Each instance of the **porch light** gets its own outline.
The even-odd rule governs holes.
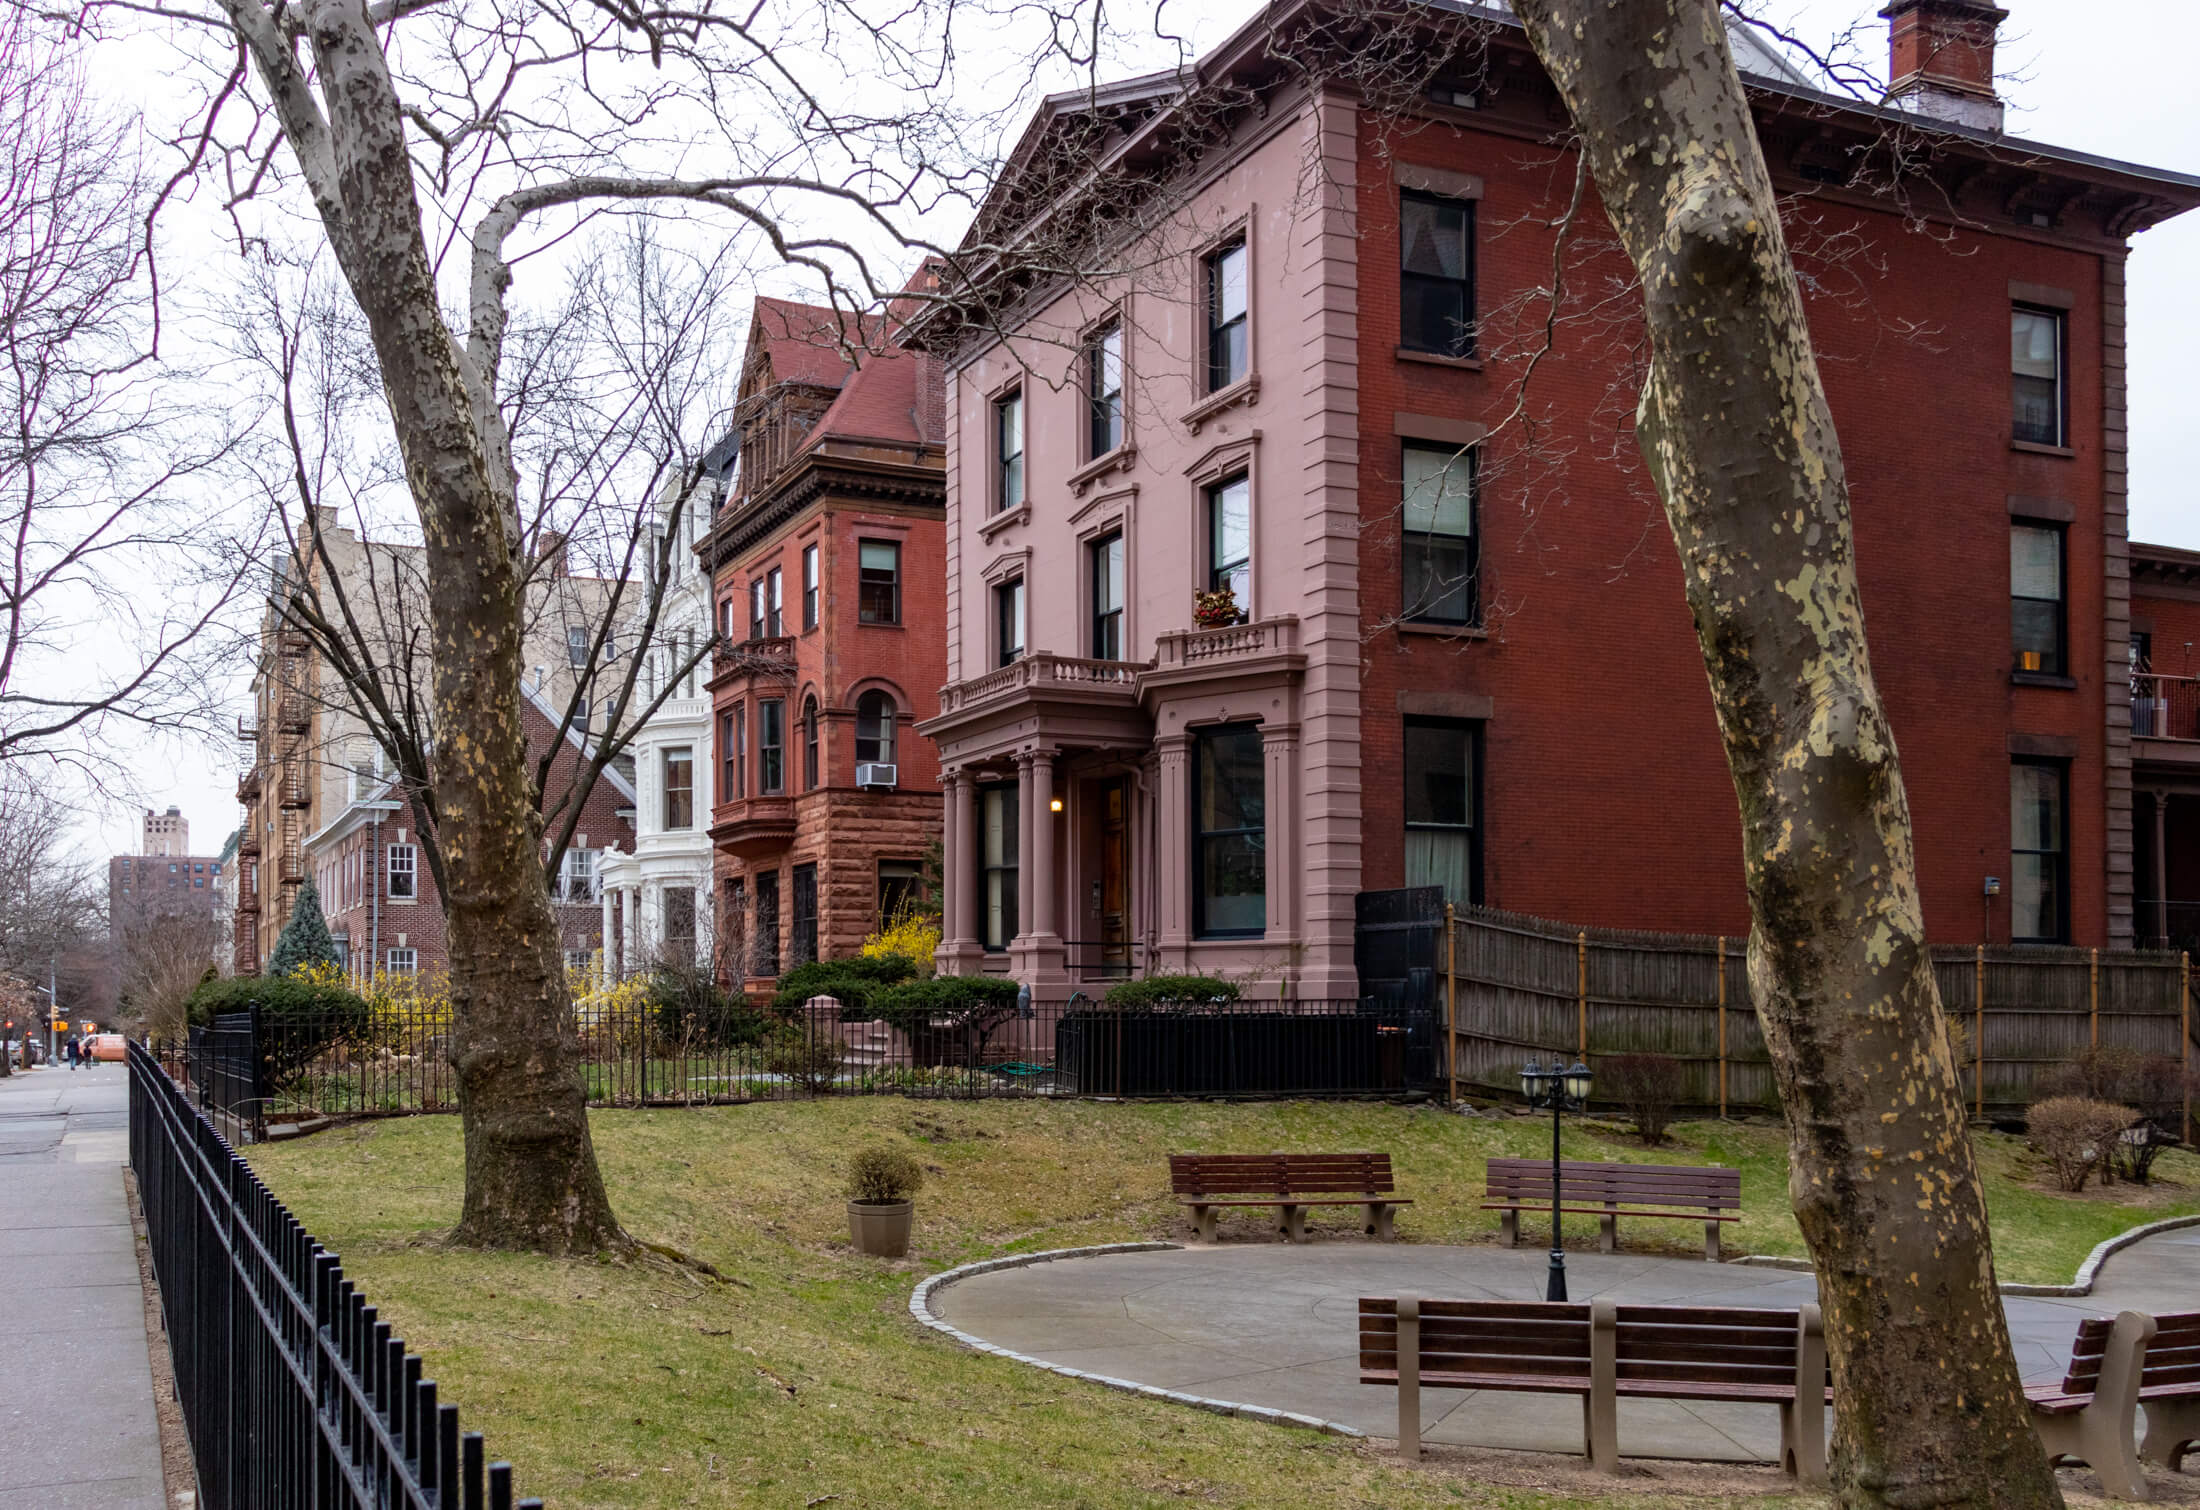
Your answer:
[[[1520,1082],[1523,1095],[1532,1105],[1540,1100],[1542,1093],[1541,1082],[1544,1077],[1544,1072],[1538,1062],[1532,1059],[1523,1068],[1520,1074]]]
[[[1050,798],[1049,805],[1049,810],[1054,813],[1061,813],[1064,809],[1064,803],[1062,798],[1058,797]]]
[[[1578,1060],[1565,1072],[1564,1079],[1565,1090],[1569,1099],[1585,1106],[1588,1101],[1592,1086],[1592,1076],[1585,1064]]]

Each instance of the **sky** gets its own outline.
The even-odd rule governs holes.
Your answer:
[[[2011,17],[2003,24],[1998,60],[2011,135],[2200,175],[2200,113],[2190,109],[2190,58],[2200,47],[2200,5],[2191,0],[2001,0]],[[2200,389],[2189,369],[2200,338],[2200,210],[2135,237],[2128,265],[2131,530],[2134,539],[2200,549]],[[180,806],[190,823],[194,850],[213,852],[239,820],[233,791],[244,748],[160,739],[129,752],[141,789],[88,807],[79,843],[91,856],[135,850],[142,807]],[[1794,34],[1821,43],[1853,28],[1868,62],[1884,70],[1884,23],[1875,18],[1879,0],[1766,0],[1765,15]],[[1186,34],[1200,52],[1218,42],[1256,8],[1247,0],[1191,6],[1171,0],[1163,11],[1169,32]]]

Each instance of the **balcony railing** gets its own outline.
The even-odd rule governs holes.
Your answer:
[[[240,772],[236,790],[236,798],[240,804],[250,803],[258,796],[262,788],[262,768],[256,763]]]
[[[1004,695],[1054,685],[1072,685],[1100,693],[1119,692],[1126,697],[1135,696],[1137,675],[1151,667],[1148,663],[1062,657],[1040,650],[985,675],[941,688],[940,712],[943,716]]]
[[[2133,735],[2140,737],[2200,742],[2200,677],[2133,673],[2130,679]]]
[[[1156,638],[1156,667],[1193,666],[1220,660],[1275,654],[1294,654],[1298,649],[1298,619],[1285,615],[1222,627],[1170,631]]]
[[[301,694],[287,694],[278,702],[278,728],[284,733],[306,733],[310,726],[310,712],[306,699]]]
[[[256,743],[259,735],[258,723],[253,716],[239,715],[236,722],[236,737],[240,742]]]
[[[795,661],[795,639],[789,636],[755,638],[719,647],[713,652],[712,679],[729,675],[763,675],[779,677],[792,675]]]

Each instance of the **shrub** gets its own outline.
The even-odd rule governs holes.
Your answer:
[[[1102,1005],[1113,1011],[1133,1012],[1204,1008],[1234,1003],[1240,999],[1241,989],[1236,983],[1205,975],[1158,975],[1119,983],[1107,990]]]
[[[770,1022],[764,1014],[719,986],[706,971],[692,966],[661,964],[647,977],[646,998],[653,1027],[663,1039],[675,1045],[722,1048],[754,1044],[763,1038]]]
[[[1625,1107],[1634,1123],[1637,1136],[1647,1147],[1664,1143],[1674,1109],[1680,1101],[1684,1085],[1683,1065],[1671,1056],[1653,1052],[1629,1052],[1603,1060],[1596,1070],[1595,1086],[1602,1095]]]
[[[963,1027],[980,1024],[988,1031],[1016,1013],[1021,988],[1016,981],[995,976],[951,976],[912,981],[889,987],[872,998],[873,1014],[906,1033],[934,1026]]]
[[[851,1158],[847,1190],[851,1201],[875,1204],[896,1203],[910,1198],[923,1185],[923,1168],[910,1153],[902,1149],[875,1144],[859,1151]]]
[[[2123,1131],[2138,1120],[2138,1113],[2129,1107],[2079,1096],[2054,1096],[2033,1105],[2027,1115],[2030,1146],[2047,1159],[2062,1191],[2079,1193],[2096,1170],[2102,1171],[2106,1182],[2112,1152]]]
[[[205,982],[193,990],[185,1009],[191,1025],[208,1026],[217,1015],[247,1011],[256,1005],[260,1012],[258,1041],[265,1083],[270,1091],[286,1090],[313,1061],[332,1048],[370,1043],[374,1029],[368,1002],[344,986],[314,976],[240,977]]]
[[[867,937],[861,950],[864,959],[899,958],[910,964],[910,977],[929,975],[934,967],[934,955],[942,939],[941,919],[936,911],[928,911],[905,901],[884,921],[881,928]]]
[[[805,963],[783,972],[771,1004],[774,1011],[784,1016],[799,1012],[814,997],[827,996],[842,1003],[841,1019],[847,1021],[867,1021],[876,1014],[869,1009],[873,999],[882,988],[909,981],[918,969],[904,954],[888,954]]]
[[[809,1094],[826,1094],[834,1088],[843,1058],[843,1046],[834,1032],[809,1032],[808,1025],[781,1021],[770,1027],[763,1038],[765,1067],[768,1072],[788,1078]]]

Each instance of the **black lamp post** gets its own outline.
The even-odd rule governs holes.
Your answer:
[[[1562,1057],[1556,1057],[1547,1069],[1532,1060],[1520,1071],[1520,1084],[1528,1105],[1536,1110],[1548,1106],[1553,1112],[1551,1213],[1552,1239],[1546,1301],[1563,1303],[1568,1297],[1560,1230],[1561,1194],[1561,1155],[1560,1132],[1562,1112],[1586,1110],[1592,1085],[1591,1071],[1578,1059],[1571,1068],[1566,1068]]]

